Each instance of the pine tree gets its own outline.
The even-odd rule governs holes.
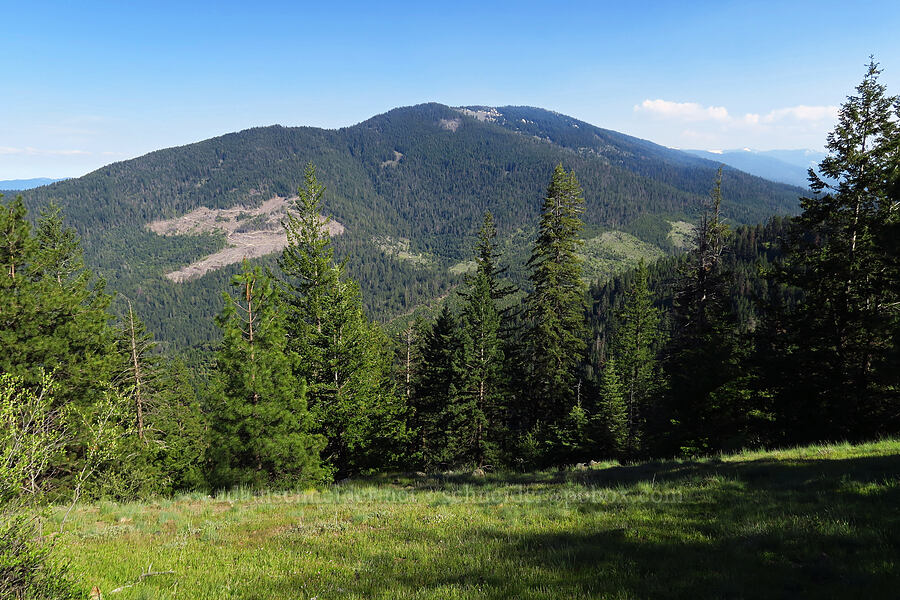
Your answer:
[[[586,459],[596,448],[596,442],[592,436],[591,417],[580,402],[576,402],[562,419],[550,428],[553,433],[552,445],[554,449],[554,461],[558,464],[567,464],[576,463]]]
[[[158,363],[154,375],[155,390],[153,410],[149,416],[149,425],[160,450],[156,459],[158,471],[163,475],[166,493],[202,489],[206,484],[205,458],[209,448],[209,415],[204,413],[196,391],[191,383],[191,374],[183,362],[177,357],[167,357]]]
[[[36,244],[31,234],[31,224],[25,219],[27,212],[22,197],[18,195],[15,199],[3,205],[0,214],[0,233],[3,237],[0,246],[0,256],[5,276],[3,280],[4,288],[11,287],[18,277],[24,276],[25,267],[32,256]],[[0,194],[0,201],[4,196]]]
[[[304,483],[321,481],[323,477],[320,455],[325,440],[313,433],[313,418],[307,408],[304,384],[293,375],[299,357],[288,348],[284,322],[285,311],[274,281],[257,267],[252,270],[245,266],[245,272],[233,278],[233,285],[239,288],[239,297],[225,296],[225,307],[218,321],[224,332],[223,345],[218,354],[213,395],[211,456],[214,467],[212,482],[217,487],[240,485],[286,487]]]
[[[144,497],[200,487],[205,484],[202,464],[208,445],[207,420],[201,409],[196,392],[190,382],[186,367],[177,359],[161,355],[152,335],[135,312],[130,299],[124,298],[127,309],[117,328],[117,340],[121,363],[113,382],[122,397],[128,400],[128,409],[122,412],[131,440],[123,440],[129,460],[116,463],[101,475],[104,480],[113,480],[117,497]]]
[[[496,242],[497,232],[493,216],[489,210],[484,213],[483,220],[474,249],[475,253],[476,274],[482,273],[490,286],[490,297],[496,304],[503,320],[511,312],[512,306],[506,306],[508,297],[517,291],[515,287],[504,282],[503,278],[507,271],[507,267],[501,267],[499,263],[501,255]],[[472,278],[468,278],[470,283]]]
[[[467,277],[467,290],[460,292],[464,299],[461,323],[465,377],[461,385],[461,392],[466,404],[461,409],[460,423],[456,431],[461,456],[479,467],[490,461],[496,460],[500,442],[503,438],[507,396],[506,392],[503,317],[505,312],[499,305],[512,291],[511,287],[503,284],[498,278],[503,271],[497,265],[499,254],[495,247],[496,232],[492,215],[487,212],[475,248],[475,274]]]
[[[780,280],[803,289],[803,302],[791,325],[796,334],[784,359],[791,361],[798,376],[795,382],[784,381],[783,404],[792,428],[804,437],[857,437],[898,431],[897,393],[900,377],[897,342],[900,337],[900,268],[894,251],[900,216],[898,185],[900,169],[900,97],[887,95],[885,86],[878,81],[881,71],[873,59],[854,94],[841,106],[838,123],[827,139],[828,156],[820,164],[821,177],[810,169],[811,187],[817,194],[801,200],[802,212],[784,249],[787,256]]]
[[[691,248],[675,295],[675,315],[680,329],[701,332],[711,329],[721,313],[728,298],[728,286],[727,275],[723,267],[723,257],[730,232],[721,215],[722,192],[721,194],[722,170],[720,166],[709,201],[703,206],[703,210],[693,233]]]
[[[519,399],[521,419],[525,430],[533,428],[540,422],[551,425],[565,416],[576,402],[577,369],[586,348],[585,297],[586,288],[581,279],[581,265],[577,250],[582,242],[579,236],[583,226],[580,216],[583,210],[584,200],[574,173],[567,173],[560,164],[555,169],[542,207],[538,237],[527,265],[533,289],[524,301],[526,325],[524,354],[527,360],[526,389]]]

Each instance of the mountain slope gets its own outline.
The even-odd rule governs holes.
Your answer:
[[[293,196],[308,160],[318,165],[319,178],[327,187],[325,211],[346,228],[334,241],[338,255],[347,258],[351,274],[360,280],[369,312],[382,320],[446,291],[460,280],[447,269],[468,256],[470,243],[484,210],[493,210],[502,236],[516,241],[512,252],[521,256],[526,250],[551,171],[558,162],[575,171],[584,189],[589,237],[610,229],[624,230],[665,249],[671,221],[692,218],[712,184],[718,164],[540,109],[521,107],[453,109],[436,103],[392,110],[351,127],[335,130],[276,126],[251,129],[109,165],[90,174],[25,192],[27,205],[34,211],[55,200],[82,236],[88,261],[111,282],[109,286],[133,298],[153,331],[180,346],[216,338],[212,321],[233,266],[178,285],[163,276],[225,248],[225,233],[162,237],[146,227],[154,221],[179,217],[197,209],[254,208],[275,197]],[[757,222],[772,214],[795,212],[800,190],[729,169],[725,177],[726,215],[736,222]],[[413,262],[385,249],[384,238],[401,241],[407,254],[429,258]],[[273,266],[273,257],[260,260]]]

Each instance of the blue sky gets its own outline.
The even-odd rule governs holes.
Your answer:
[[[273,124],[336,127],[350,125],[395,107],[431,101],[454,105],[534,105],[558,111],[598,125],[674,147],[712,149],[736,148],[821,148],[837,107],[860,80],[870,53],[882,64],[889,93],[900,93],[900,4],[896,2],[671,2],[475,3],[209,2],[15,2],[0,0],[3,28],[0,74],[6,87],[0,97],[0,179],[77,176],[111,162],[253,126]]]

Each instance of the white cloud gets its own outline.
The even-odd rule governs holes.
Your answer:
[[[694,102],[674,102],[660,99],[652,100],[646,99],[639,105],[635,105],[634,110],[641,111],[665,118],[672,118],[687,121],[728,121],[730,117],[726,108],[713,106],[706,107]]]
[[[836,106],[816,106],[798,105],[798,106],[776,109],[769,112],[763,119],[764,122],[771,123],[787,119],[791,119],[801,121],[813,121],[836,120],[840,109]]]
[[[83,150],[46,150],[44,151],[38,151],[45,153],[49,155],[62,155],[66,156],[73,155],[89,155],[93,153]]]
[[[653,100],[648,99],[633,107],[636,112],[645,112],[656,116],[675,120],[699,122],[710,121],[736,126],[756,127],[790,120],[804,122],[832,121],[837,119],[839,108],[835,106],[811,106],[803,105],[774,109],[763,116],[758,113],[747,113],[741,117],[733,117],[724,106],[704,106],[695,102],[676,102],[659,99]]]
[[[837,119],[840,109],[836,106],[797,105],[749,112],[730,112],[727,107],[707,105],[696,102],[678,102],[661,99],[647,99],[634,106],[634,115],[642,122],[637,129],[643,129],[647,138],[677,148],[722,148],[751,146],[763,149],[780,148],[819,148]]]

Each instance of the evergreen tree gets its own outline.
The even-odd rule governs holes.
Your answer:
[[[474,275],[467,277],[468,289],[461,293],[464,299],[461,322],[465,378],[461,385],[465,405],[460,407],[460,424],[456,431],[457,443],[460,447],[460,455],[479,467],[490,461],[496,460],[499,443],[503,437],[507,398],[504,366],[503,311],[498,304],[513,291],[497,279],[502,272],[497,265],[499,255],[495,247],[496,232],[492,215],[487,212],[475,248],[476,269]]]
[[[155,494],[168,494],[178,490],[196,489],[205,483],[202,465],[208,446],[207,420],[201,409],[196,392],[190,382],[187,368],[177,359],[163,356],[145,325],[135,313],[131,301],[125,297],[127,311],[122,317],[117,332],[121,364],[114,382],[122,397],[128,400],[128,407],[123,413],[131,439],[122,441],[131,459],[113,464],[101,477],[114,496],[124,498],[145,497]]]
[[[217,371],[213,390],[211,455],[213,466],[212,484],[217,487],[240,485],[284,487],[323,480],[320,454],[325,441],[312,431],[314,424],[306,403],[305,384],[294,376],[299,357],[287,347],[284,308],[274,281],[257,267],[249,271],[245,266],[245,272],[233,279],[233,284],[240,289],[238,298],[225,294],[225,307],[218,321],[224,332],[223,345],[217,356]]]
[[[675,430],[670,433],[675,447],[663,448],[664,451],[680,450],[686,453],[706,452],[741,443],[735,436],[736,425],[729,416],[734,416],[730,408],[717,405],[713,393],[738,375],[740,356],[738,345],[737,325],[730,307],[731,283],[723,258],[731,232],[720,215],[721,197],[721,168],[708,201],[695,228],[692,247],[688,253],[675,289],[672,338],[666,349],[665,369],[669,388],[670,418],[675,424]]]
[[[657,386],[656,360],[655,355],[659,334],[659,315],[652,302],[648,286],[648,272],[645,262],[641,260],[636,270],[632,286],[626,293],[625,305],[619,315],[620,325],[616,332],[613,351],[621,378],[624,394],[627,418],[627,445],[632,453],[639,451],[644,422],[649,401]]]
[[[886,94],[886,87],[878,81],[881,70],[872,60],[861,83],[840,109],[838,123],[827,139],[828,156],[820,164],[821,177],[810,169],[810,182],[815,195],[801,200],[802,212],[784,250],[787,258],[779,279],[803,290],[803,303],[790,320],[794,335],[783,358],[790,361],[797,376],[793,381],[782,381],[782,405],[792,428],[805,438],[857,437],[898,431],[897,390],[900,385],[900,362],[897,347],[900,336],[900,266],[896,258],[896,234],[900,220],[900,195],[897,190],[900,159],[900,98]]]
[[[571,464],[587,459],[596,448],[596,442],[592,436],[591,418],[580,402],[574,404],[562,420],[552,426],[553,438],[551,442],[554,449],[554,459],[557,464]]]
[[[490,211],[486,211],[483,217],[483,221],[478,234],[478,238],[474,248],[475,252],[476,274],[482,273],[489,284],[490,297],[496,304],[503,320],[507,317],[511,310],[512,306],[504,306],[508,297],[517,291],[515,287],[503,281],[508,267],[499,265],[500,253],[496,243],[497,233],[493,215]],[[466,278],[471,284],[471,276]]]
[[[203,412],[198,396],[191,382],[191,374],[183,362],[177,357],[167,357],[159,363],[155,374],[154,409],[150,415],[149,424],[160,450],[157,458],[158,470],[163,474],[166,488],[172,492],[202,489],[207,481],[204,460],[208,453],[209,443],[209,416]]]
[[[542,422],[550,425],[565,417],[576,401],[577,371],[586,347],[585,300],[585,286],[581,279],[581,265],[577,250],[582,242],[579,236],[583,226],[580,216],[584,206],[584,200],[574,172],[568,173],[559,164],[555,169],[542,206],[538,237],[527,264],[533,289],[525,299],[526,330],[524,355],[527,361],[526,388],[519,399],[520,427],[527,431]]]
[[[77,236],[63,225],[58,209],[51,207],[41,214],[34,230],[26,219],[26,209],[20,197],[8,203],[0,203],[0,323],[0,371],[19,377],[23,385],[34,389],[41,385],[46,370],[58,385],[52,408],[63,412],[72,435],[67,441],[66,450],[49,470],[77,488],[79,476],[95,468],[88,465],[92,441],[90,428],[103,408],[119,358],[108,309],[110,298],[104,291],[104,282],[94,278],[84,265]]]
[[[5,274],[4,287],[11,286],[16,279],[25,275],[24,271],[29,259],[33,254],[35,242],[31,234],[31,225],[25,218],[27,213],[22,196],[17,196],[16,198],[3,205],[0,214],[0,233],[3,237],[0,247],[0,256]],[[4,196],[0,194],[0,201]]]
[[[390,386],[390,364],[385,358],[382,338],[367,321],[363,311],[358,283],[344,276],[344,263],[335,262],[334,253],[326,227],[329,220],[322,216],[321,204],[325,189],[317,180],[315,169],[310,163],[306,168],[304,185],[299,190],[298,199],[284,222],[289,242],[279,263],[286,278],[283,286],[287,290],[289,349],[300,357],[295,374],[307,382],[307,398],[317,429],[328,441],[323,457],[334,468],[343,474],[380,464],[386,442],[377,431],[397,434],[401,431],[399,403],[394,390]],[[390,426],[377,419],[393,414]]]
[[[460,458],[459,451],[460,442],[458,429],[466,417],[466,408],[472,408],[461,393],[461,385],[464,380],[464,347],[456,320],[446,304],[430,329],[423,337],[420,351],[421,360],[415,381],[410,418],[410,431],[413,443],[412,456],[417,463],[428,469],[455,465]],[[471,430],[484,424],[470,420],[467,428]]]
[[[626,454],[630,446],[629,440],[630,436],[628,414],[628,409],[622,384],[618,375],[615,360],[611,359],[606,362],[602,374],[599,393],[598,409],[594,419],[593,427],[597,432],[595,436],[605,450],[614,456],[622,456]]]
[[[108,311],[110,298],[104,291],[104,282],[94,278],[84,265],[78,240],[74,233],[63,225],[58,209],[52,207],[40,215],[35,233],[26,219],[26,210],[20,197],[6,204],[0,204],[0,260],[3,271],[0,286],[0,371],[20,375],[28,385],[39,384],[41,368],[54,368],[54,379],[61,385],[55,400],[61,405],[74,401],[83,407],[89,405],[111,380],[118,357]]]

